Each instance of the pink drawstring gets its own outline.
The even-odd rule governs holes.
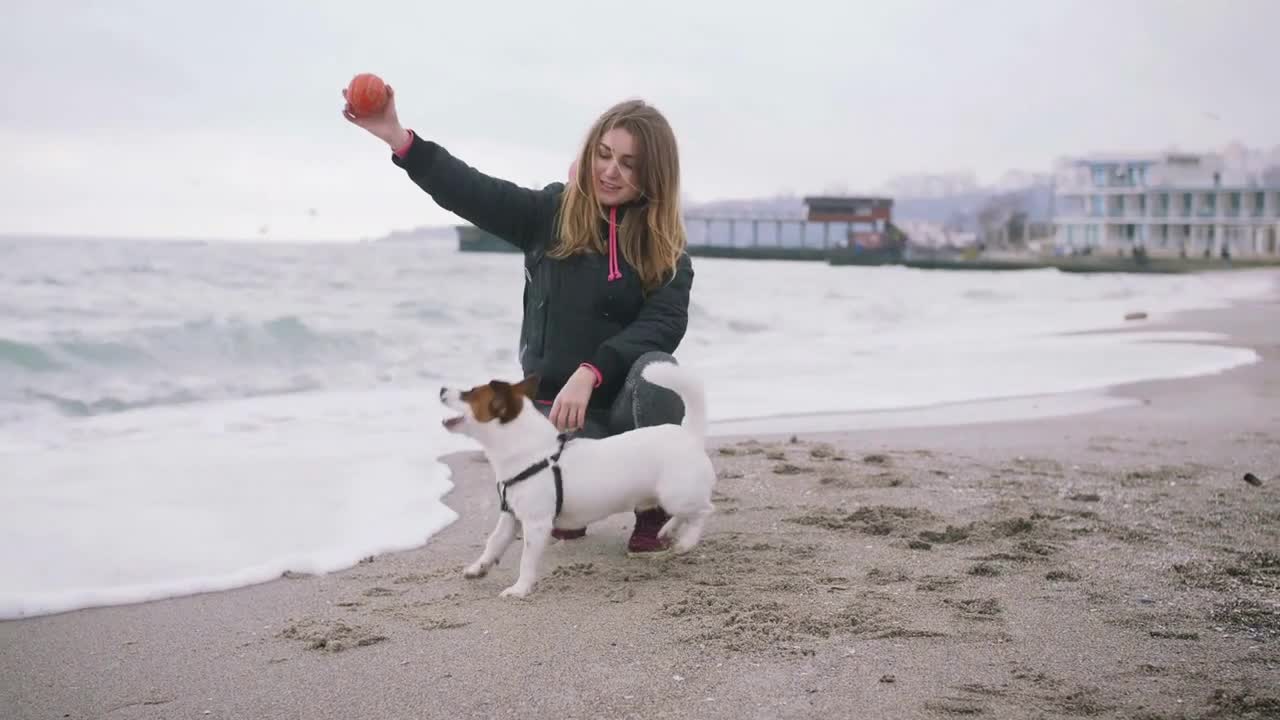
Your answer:
[[[609,248],[610,253],[607,280],[611,282],[622,278],[618,262],[617,251],[617,225],[616,221],[617,211],[616,205],[610,209]],[[569,170],[569,181],[577,183],[578,161],[574,160],[571,164]]]
[[[611,282],[622,277],[619,267],[617,256],[617,227],[616,220],[617,210],[616,206],[610,209],[610,216],[609,239],[610,248],[609,269],[607,280]]]

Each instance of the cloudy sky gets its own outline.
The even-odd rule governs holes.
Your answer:
[[[341,239],[378,236],[392,229],[456,221],[407,180],[380,143],[340,118],[340,90],[355,72],[376,71],[396,88],[403,122],[487,172],[535,186],[561,177],[591,121],[612,102],[643,96],[668,114],[681,144],[684,191],[694,201],[816,191],[838,184],[853,190],[873,189],[897,174],[972,170],[989,182],[1010,169],[1045,170],[1058,156],[1094,151],[1218,148],[1233,140],[1257,147],[1280,146],[1280,93],[1275,92],[1280,3],[1275,0],[899,0],[843,3],[800,0],[748,7],[743,1],[515,2],[231,0],[6,0],[0,54],[8,86],[0,111],[0,232],[196,238],[255,238],[290,239]]]

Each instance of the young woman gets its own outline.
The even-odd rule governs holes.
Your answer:
[[[669,124],[658,110],[640,100],[617,103],[596,120],[570,172],[569,181],[531,190],[482,173],[451,155],[444,147],[402,127],[397,115],[393,90],[389,102],[379,116],[355,116],[347,105],[343,116],[392,147],[392,160],[441,207],[523,250],[526,275],[519,357],[525,375],[540,374],[536,405],[561,430],[585,437],[603,437],[644,426],[681,422],[684,408],[678,396],[639,377],[642,366],[657,360],[670,361],[686,331],[693,274],[679,204],[679,166],[676,140]],[[656,533],[669,517],[661,508],[638,509],[628,551],[648,554],[664,548]],[[584,529],[553,531],[561,540],[584,536]]]

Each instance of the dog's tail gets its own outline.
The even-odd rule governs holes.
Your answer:
[[[655,362],[645,366],[642,371],[643,378],[657,385],[665,387],[675,392],[680,396],[685,408],[683,426],[691,432],[701,441],[705,443],[707,428],[705,393],[703,384],[697,375],[671,362]]]

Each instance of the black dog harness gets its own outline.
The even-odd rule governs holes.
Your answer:
[[[558,461],[570,436],[566,433],[562,433],[558,436],[559,447],[556,453],[533,464],[514,477],[498,484],[497,489],[499,497],[501,512],[512,513],[506,498],[507,489],[511,486],[523,481],[545,470],[548,466],[552,469],[556,496],[556,503],[555,516],[559,515],[561,511],[563,502],[563,492],[562,473]]]

